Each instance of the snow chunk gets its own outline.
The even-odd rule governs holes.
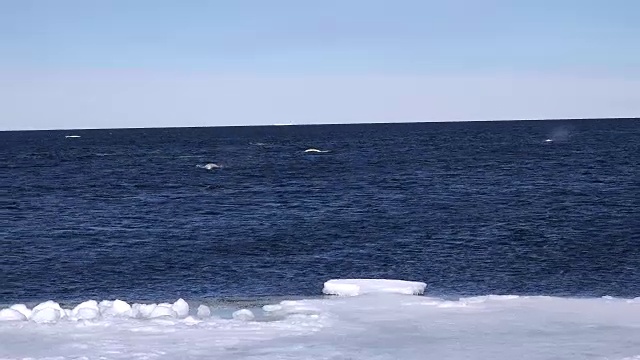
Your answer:
[[[132,309],[141,317],[144,318],[150,318],[151,315],[157,306],[155,303],[153,304],[134,304]]]
[[[9,309],[4,309],[0,310],[0,321],[23,321],[27,320],[27,318],[24,314],[19,311],[14,309],[8,308]]]
[[[131,306],[127,303],[121,300],[116,299],[113,303],[112,308],[111,307],[112,311],[115,315],[120,315],[125,314],[131,310]]]
[[[174,310],[179,318],[184,318],[188,316],[189,312],[189,306],[187,302],[181,298],[180,298],[171,306],[172,310]]]
[[[9,308],[15,310],[21,313],[28,319],[31,317],[32,313],[32,312],[26,305],[22,304],[17,304],[13,305]]]
[[[117,299],[113,301],[103,300],[98,304],[99,312],[104,315],[117,316],[130,316],[132,313],[132,308],[129,304],[121,300]]]
[[[177,312],[172,309],[172,305],[170,304],[164,304],[164,303],[156,306],[151,313],[150,312],[149,318],[153,319],[160,318],[165,318],[167,317],[172,318],[176,318],[177,316]]]
[[[378,279],[334,279],[325,282],[323,290],[324,294],[343,296],[354,296],[373,293],[391,293],[411,295],[418,295],[423,294],[427,284],[422,282],[418,282],[398,280]]]
[[[274,312],[282,310],[284,308],[280,305],[274,304],[267,304],[269,305],[265,305],[262,307],[263,311],[268,312]]]
[[[211,316],[211,312],[208,306],[204,305],[200,305],[197,310],[197,317],[200,318],[206,318]]]
[[[66,312],[61,308],[59,304],[50,300],[39,304],[33,308],[32,313],[30,320],[39,323],[44,323],[55,322],[60,319],[66,317]]]
[[[57,309],[48,307],[50,308],[44,308],[37,311],[34,311],[30,320],[31,320],[37,323],[48,323],[55,322],[61,318],[63,312]]]
[[[255,316],[254,315],[251,311],[251,310],[246,309],[242,309],[236,311],[232,314],[233,318],[237,320],[248,321],[253,320]]]
[[[47,301],[39,304],[33,308],[33,313],[40,311],[44,309],[50,308],[58,310],[63,313],[63,310],[58,303],[55,302],[51,300]]]
[[[191,316],[187,316],[183,321],[186,325],[196,325],[202,322],[201,320],[196,319]]]
[[[98,318],[100,315],[100,310],[97,301],[93,300],[89,300],[82,303],[76,306],[71,312],[71,317],[80,320],[92,320]]]

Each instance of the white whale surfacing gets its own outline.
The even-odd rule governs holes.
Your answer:
[[[208,163],[204,165],[196,165],[196,167],[201,168],[208,170],[212,170],[221,168],[222,166],[219,165],[214,163]]]
[[[40,312],[48,321],[40,324],[32,319],[27,307],[17,305],[10,311],[0,311],[0,359],[100,358],[107,359],[275,359],[524,359],[638,359],[640,355],[640,299],[531,297],[490,295],[452,299],[410,295],[424,290],[425,283],[372,279],[338,279],[325,282],[324,291],[330,293],[356,285],[359,291],[337,296],[319,297],[302,300],[283,300],[260,306],[210,304],[197,306],[182,300],[171,303],[129,305],[123,301],[87,301],[69,310],[51,301],[34,308],[33,314]]]
[[[327,150],[321,150],[314,148],[310,148],[303,151],[306,153],[327,153],[331,151]]]

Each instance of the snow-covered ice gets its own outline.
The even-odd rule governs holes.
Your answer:
[[[323,293],[332,295],[347,296],[354,296],[375,293],[391,293],[411,295],[416,295],[423,294],[427,284],[422,282],[418,282],[398,280],[378,279],[333,279],[324,283]]]
[[[198,318],[206,318],[211,316],[211,312],[209,307],[205,305],[201,304],[197,309],[197,313],[196,314]]]
[[[254,319],[255,317],[252,311],[248,309],[241,309],[234,312],[233,312],[232,316],[233,318],[238,320],[249,321]]]
[[[189,312],[189,306],[187,302],[181,298],[174,303],[173,303],[171,307],[175,312],[179,318],[184,318],[188,316]]]
[[[236,304],[212,302],[205,303],[180,300],[155,304],[132,304],[112,300],[99,302],[91,300],[69,307],[50,301],[35,306],[31,315],[27,306],[3,306],[0,315],[0,334],[0,359],[177,359],[447,359],[640,359],[640,299],[501,296],[493,295],[447,299],[424,296],[406,296],[410,292],[391,293],[366,287],[365,296],[333,296],[304,299]]]
[[[23,314],[15,309],[7,308],[8,309],[4,309],[0,310],[0,321],[20,321],[27,320],[27,317]]]

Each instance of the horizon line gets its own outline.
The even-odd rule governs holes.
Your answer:
[[[415,124],[440,123],[454,123],[477,122],[511,122],[534,121],[576,121],[599,120],[640,120],[640,116],[635,117],[608,117],[560,118],[537,118],[515,119],[488,119],[454,120],[439,120],[417,121],[381,122],[355,122],[333,123],[300,123],[302,124],[290,123],[260,124],[232,125],[212,125],[192,126],[188,125],[182,126],[162,126],[118,127],[110,128],[106,127],[86,128],[72,128],[12,129],[0,130],[0,132],[39,131],[76,131],[99,130],[130,130],[153,129],[181,129],[214,128],[265,127],[317,126],[354,125],[391,125],[396,124],[400,125]]]

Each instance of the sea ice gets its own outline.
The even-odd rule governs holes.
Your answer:
[[[32,311],[24,304],[15,304],[10,307],[10,309],[11,309],[19,311],[21,313],[28,319],[31,317]]]
[[[71,317],[80,320],[92,320],[98,318],[100,315],[100,310],[97,301],[93,300],[89,300],[82,303],[76,306],[71,312]]]
[[[268,312],[273,312],[282,310],[283,307],[281,305],[275,304],[267,304],[262,307],[263,311]]]
[[[39,323],[44,323],[55,322],[60,319],[66,317],[66,312],[61,308],[59,304],[51,300],[44,302],[39,304],[33,308],[30,320]]]
[[[364,294],[379,293],[392,293],[410,295],[416,295],[423,294],[427,284],[422,282],[418,282],[398,280],[378,279],[333,279],[324,283],[323,293],[331,295],[346,296],[355,296]]]
[[[131,307],[127,302],[120,300],[116,299],[112,304],[111,308],[106,312],[107,314],[119,316],[129,315],[131,311]]]
[[[22,321],[27,320],[27,318],[24,314],[19,311],[14,309],[8,308],[9,309],[4,309],[0,310],[0,321]]]
[[[180,298],[174,304],[173,303],[171,308],[173,309],[179,318],[184,318],[188,316],[189,312],[189,306],[186,301],[181,298]]]
[[[252,311],[247,309],[242,309],[235,311],[232,315],[234,319],[238,320],[249,321],[254,319],[255,317]]]
[[[133,304],[135,305],[131,308],[134,309],[140,317],[145,318],[149,318],[154,310],[157,306],[157,304]]]
[[[60,310],[50,307],[46,307],[48,308],[43,308],[38,310],[34,310],[32,315],[30,319],[31,320],[37,323],[48,323],[55,322],[63,317],[64,312]]]
[[[148,317],[153,319],[158,318],[162,318],[166,317],[171,318],[177,318],[177,313],[172,308],[171,304],[160,304],[155,307]]]
[[[19,304],[0,311],[0,320],[0,359],[72,359],[76,358],[115,359],[239,359],[246,358],[267,360],[284,359],[390,359],[423,360],[426,354],[435,359],[517,359],[546,360],[552,358],[576,360],[581,359],[640,360],[640,299],[600,298],[566,298],[543,296],[501,296],[491,295],[443,299],[434,297],[405,295],[425,290],[421,283],[361,280],[337,280],[338,285],[358,285],[357,291],[347,288],[349,294],[368,294],[363,296],[327,297],[283,301],[273,304],[242,309],[239,304],[221,305],[211,309],[203,305],[182,320],[177,320],[184,312],[186,302],[131,305],[131,316],[97,316],[90,322],[73,320],[98,314],[102,311],[124,310],[127,306],[111,301],[103,302],[87,301],[70,310],[68,318],[61,318],[65,311],[53,300],[34,307],[32,321],[27,321],[27,307]],[[258,321],[251,321],[255,312]]]
[[[200,318],[207,318],[211,316],[211,312],[208,306],[204,305],[199,305],[199,306],[197,309],[197,317]]]

